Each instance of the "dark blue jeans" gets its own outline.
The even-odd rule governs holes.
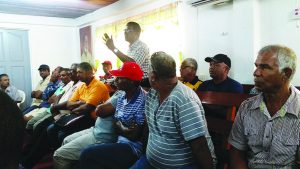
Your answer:
[[[130,146],[129,144],[123,143],[107,143],[109,144],[104,144],[94,145],[87,148],[82,151],[79,162],[80,164],[80,168],[83,169],[127,169],[135,163],[135,162],[138,158],[136,154]]]
[[[156,168],[152,166],[147,160],[146,155],[142,155],[136,162],[133,166],[130,167],[130,169],[154,169]],[[190,165],[192,166],[188,166],[181,169],[197,169],[197,167],[193,165]]]

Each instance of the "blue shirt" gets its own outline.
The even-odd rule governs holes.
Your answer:
[[[124,126],[128,127],[132,125],[133,124],[137,124],[138,126],[142,126],[145,121],[145,116],[144,112],[145,108],[146,93],[140,86],[134,95],[131,100],[128,101],[126,98],[126,93],[124,92],[120,93],[118,96],[116,104],[112,106],[116,107],[115,116],[114,116],[116,120],[121,121]],[[140,156],[142,152],[142,143],[139,141],[131,141],[125,137],[120,135],[118,137],[118,143],[128,143],[136,154],[138,156]]]
[[[198,91],[206,91],[221,92],[238,93],[243,93],[243,86],[238,82],[228,77],[227,79],[222,82],[218,84],[216,84],[212,81],[214,80],[209,80],[205,81],[199,86]]]
[[[113,116],[110,116],[105,118],[97,117],[94,128],[93,129],[93,134],[96,140],[102,142],[106,142],[110,143],[112,142],[116,142],[117,138],[117,136],[115,133],[113,125],[114,120]],[[119,96],[119,94],[124,93],[123,91],[116,91],[114,95],[107,100],[106,102],[111,103],[114,107],[117,103],[117,100]]]
[[[43,102],[38,106],[42,107],[46,107],[46,108],[50,107],[50,102],[49,104],[48,100],[55,92],[59,87],[65,85],[59,80],[54,83],[53,82],[49,82],[46,88],[43,92],[42,94],[42,98]]]

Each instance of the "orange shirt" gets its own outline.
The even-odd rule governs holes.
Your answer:
[[[88,104],[94,105],[95,106],[99,105],[100,102],[104,102],[109,99],[109,93],[106,86],[101,82],[100,81],[95,79],[95,76],[88,86],[85,83],[76,89],[69,101],[74,102],[78,101],[78,100],[86,102]],[[92,116],[95,120],[96,118],[96,114],[94,110],[92,113],[91,111],[91,118]]]

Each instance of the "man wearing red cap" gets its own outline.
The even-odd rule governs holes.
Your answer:
[[[103,69],[103,70],[105,74],[104,76],[100,76],[99,79],[100,77],[100,81],[103,81],[101,82],[106,83],[107,78],[108,79],[111,79],[112,77],[112,75],[108,72],[112,69],[112,65],[110,61],[105,61],[102,63]]]
[[[140,67],[134,62],[125,62],[122,68],[118,70],[113,70],[109,72],[116,77],[115,83],[119,90],[118,92],[105,103],[98,106],[96,110],[98,117],[94,127],[89,129],[78,132],[65,138],[63,146],[54,152],[54,168],[56,169],[60,168],[65,169],[72,168],[72,163],[80,158],[79,156],[83,149],[93,144],[97,144],[83,151],[81,164],[87,169],[93,166],[98,166],[95,168],[129,168],[138,158],[141,153],[142,145],[140,139],[142,127],[145,119],[144,112],[144,108],[146,93],[140,86],[140,82],[142,79],[143,73]],[[115,143],[116,136],[114,130],[118,136],[118,141]],[[96,143],[106,143],[104,144],[99,144]]]
[[[105,61],[102,63],[103,69],[103,70],[105,74],[104,76],[99,76],[100,80],[101,81],[105,84],[109,92],[110,96],[112,96],[116,90],[116,88],[113,83],[113,77],[109,72],[112,68],[112,63],[109,61]]]

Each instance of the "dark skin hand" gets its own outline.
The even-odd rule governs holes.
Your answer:
[[[142,129],[142,127],[141,127],[136,124],[132,124],[131,126],[127,127],[123,125],[120,121],[116,121],[114,125],[115,129],[116,132],[121,135],[127,138],[132,141],[136,141],[140,138]]]
[[[189,142],[190,145],[192,149],[193,154],[195,158],[196,164],[199,167],[197,168],[206,169],[213,169],[213,160],[209,149],[208,146],[205,136],[201,136],[201,137],[196,138],[190,141]]]
[[[104,41],[106,45],[110,50],[114,50],[115,48],[114,43],[112,37],[112,35],[110,38],[106,32],[102,38]]]
[[[233,147],[232,148],[230,151],[230,165],[231,163],[230,168],[233,169],[248,169],[246,153],[245,151],[241,151]]]
[[[105,103],[98,105],[95,110],[97,116],[103,118],[113,115],[115,111],[115,109],[112,105],[111,103]]]
[[[32,98],[41,99],[42,98],[42,94],[43,92],[39,90],[37,91],[32,91],[31,96]]]
[[[102,38],[104,41],[106,45],[110,50],[114,52],[115,46],[113,41],[112,36],[110,38],[106,32]],[[118,58],[123,62],[129,61],[134,62],[135,62],[135,60],[121,52],[122,51],[118,51],[118,52],[114,54],[117,55]]]

